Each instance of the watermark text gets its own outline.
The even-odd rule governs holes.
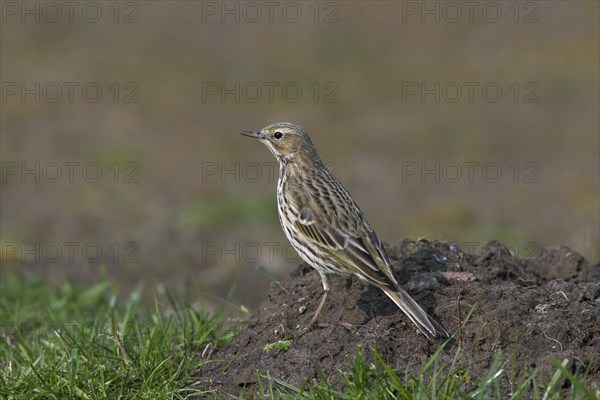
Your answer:
[[[208,161],[200,164],[202,184],[210,181],[214,181],[222,183],[230,182],[241,183],[239,182],[255,183],[265,179],[268,182],[277,182],[279,174],[279,164],[277,161],[257,163],[259,162],[250,162],[244,163],[236,162],[232,163]],[[334,175],[338,174],[339,169],[338,165],[334,163],[325,163],[325,167]]]
[[[139,183],[139,165],[135,162],[116,162],[109,165],[103,165],[97,162],[91,162],[69,161],[57,162],[53,161],[47,162],[24,162],[7,161],[0,163],[0,182],[5,183],[11,182],[16,183],[74,183],[78,182],[93,183],[97,183],[101,181],[110,181],[114,183]]]
[[[402,1],[402,22],[439,23],[497,23],[503,20],[507,20],[517,23],[530,24],[539,22],[540,5],[537,2],[529,1],[498,2],[492,1]]]
[[[223,23],[273,23],[278,22],[293,23],[297,23],[303,20],[326,24],[337,23],[340,21],[340,9],[338,3],[329,1],[327,2],[316,1],[312,2],[246,1],[202,1],[201,21],[204,23],[217,21]]]
[[[339,103],[339,96],[340,86],[335,82],[315,82],[308,84],[301,84],[293,81],[285,82],[270,81],[266,82],[242,82],[238,81],[230,82],[202,82],[201,87],[202,96],[201,97],[203,103],[213,102],[254,103],[262,102],[271,103],[277,102],[296,103],[302,100],[311,101],[315,103]]]
[[[134,82],[118,82],[102,83],[89,81],[87,82],[69,81],[59,82],[27,82],[6,81],[1,83],[1,102],[4,103],[11,101],[15,101],[23,103],[71,103],[79,102],[92,103],[97,103],[104,99],[116,103],[139,103],[139,85]]]
[[[243,262],[251,264],[274,263],[283,260],[288,263],[297,264],[303,262],[289,242],[282,243],[265,241],[261,242],[238,242],[213,241],[201,243],[201,259],[203,263],[239,263]],[[540,245],[532,241],[521,242],[515,241],[505,246],[506,250],[516,257],[522,259],[531,259],[537,257],[542,249]],[[472,241],[465,241],[461,243],[453,243],[448,246],[449,250],[457,254],[478,255],[485,247],[488,242]],[[439,262],[449,262],[450,253],[440,253],[436,258]],[[425,251],[431,252],[430,248]]]
[[[138,2],[128,1],[114,1],[110,2],[100,1],[4,1],[0,5],[1,23],[71,23],[82,22],[94,24],[106,20],[116,23],[132,24],[140,22],[140,8]]]
[[[5,263],[11,260],[17,260],[23,263],[45,263],[49,264],[60,263],[72,263],[83,262],[95,264],[101,262],[109,262],[130,264],[139,262],[140,247],[136,242],[130,241],[122,243],[118,242],[103,244],[93,241],[88,241],[84,242],[78,241],[21,242],[13,241],[2,241],[0,244],[0,262]]]
[[[473,103],[478,102],[493,103],[497,103],[502,100],[509,101],[516,103],[539,103],[539,85],[535,82],[512,82],[505,84],[491,81],[485,82],[470,81],[454,82],[439,82],[412,81],[408,82],[402,82],[401,89],[401,98],[403,103],[418,101],[422,103]]]
[[[401,179],[402,183],[406,183],[410,181],[418,181],[422,183],[453,183],[464,182],[473,183],[479,181],[486,183],[497,183],[504,179],[509,180],[514,183],[539,183],[540,179],[540,169],[538,164],[532,161],[522,162],[516,161],[508,165],[493,161],[484,162],[478,161],[452,162],[416,162],[408,161],[401,163]]]

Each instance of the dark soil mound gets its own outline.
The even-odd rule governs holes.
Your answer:
[[[590,385],[600,383],[600,266],[589,262],[568,247],[542,249],[534,258],[518,259],[502,244],[491,241],[476,255],[465,254],[456,244],[421,240],[417,242],[406,240],[387,247],[400,283],[423,307],[450,331],[455,332],[464,321],[471,308],[475,306],[472,316],[441,356],[440,360],[450,365],[458,350],[462,364],[468,367],[472,379],[483,378],[495,354],[502,351],[505,370],[511,371],[512,376],[524,377],[537,370],[539,381],[547,381],[555,369],[550,360],[569,360],[568,368],[573,372],[580,372],[591,366],[587,380]],[[392,368],[419,370],[423,362],[435,352],[439,345],[426,339],[393,303],[379,290],[361,282],[355,282],[345,309],[344,320],[357,324],[355,332],[339,325],[316,329],[293,341],[287,351],[263,351],[264,346],[290,336],[298,327],[306,324],[314,312],[323,291],[318,273],[302,264],[288,281],[273,283],[269,295],[238,336],[224,347],[215,350],[211,358],[227,362],[207,364],[200,373],[212,386],[236,395],[246,386],[246,393],[255,392],[257,384],[257,370],[270,373],[271,377],[299,386],[308,379],[319,378],[319,374],[332,374],[333,383],[337,385],[335,374],[336,370],[348,370],[347,356],[354,357],[356,346],[364,347],[366,359],[373,360],[371,349],[375,347]],[[334,322],[342,296],[343,280],[336,279],[321,317],[320,322]],[[509,393],[511,384],[508,373],[502,385]]]

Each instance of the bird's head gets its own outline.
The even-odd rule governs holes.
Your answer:
[[[300,126],[287,122],[279,122],[267,126],[257,131],[245,131],[240,133],[243,135],[256,138],[266,145],[273,154],[280,162],[285,161],[295,161],[320,160],[309,136]]]

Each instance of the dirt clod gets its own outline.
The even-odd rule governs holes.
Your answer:
[[[508,395],[511,389],[511,377],[528,376],[536,370],[538,382],[548,381],[556,369],[550,360],[568,360],[567,368],[574,372],[581,372],[589,368],[586,383],[594,388],[600,381],[600,266],[589,262],[568,247],[542,249],[533,257],[518,259],[500,242],[490,242],[474,255],[468,254],[452,243],[424,240],[404,241],[386,246],[401,285],[437,320],[451,332],[457,332],[454,341],[440,356],[440,361],[450,365],[458,351],[460,361],[468,368],[472,379],[484,377],[495,355],[501,350],[504,369],[509,371],[501,385]],[[206,381],[219,382],[212,387],[236,395],[245,387],[245,393],[253,393],[257,388],[257,370],[272,377],[299,387],[308,380],[319,379],[324,373],[333,385],[342,387],[336,371],[349,371],[348,358],[354,357],[356,346],[362,346],[369,361],[373,360],[372,348],[376,347],[379,353],[392,368],[417,371],[440,345],[427,340],[391,301],[381,291],[362,282],[353,284],[344,313],[344,320],[356,325],[354,330],[334,323],[342,299],[343,281],[333,279],[334,286],[324,307],[320,322],[330,323],[328,327],[315,329],[296,339],[292,338],[288,349],[264,352],[265,345],[289,338],[311,318],[322,294],[321,279],[311,267],[301,264],[289,280],[272,284],[269,295],[236,338],[223,347],[215,349],[212,358],[228,362],[206,364],[201,372]],[[459,329],[473,307],[471,318]]]

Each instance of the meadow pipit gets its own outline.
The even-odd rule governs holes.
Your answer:
[[[392,270],[390,260],[378,237],[353,199],[336,177],[326,168],[307,133],[300,127],[291,123],[283,122],[270,125],[258,131],[246,131],[241,134],[261,140],[279,161],[280,171],[277,189],[278,214],[284,233],[302,259],[320,273],[324,293],[315,313],[308,325],[301,331],[300,335],[314,327],[330,289],[328,275],[339,275],[348,279],[339,315],[339,322],[347,326],[342,320],[343,308],[353,277],[366,281],[384,291],[420,330],[427,338],[448,337],[448,333],[419,306],[399,285]]]

